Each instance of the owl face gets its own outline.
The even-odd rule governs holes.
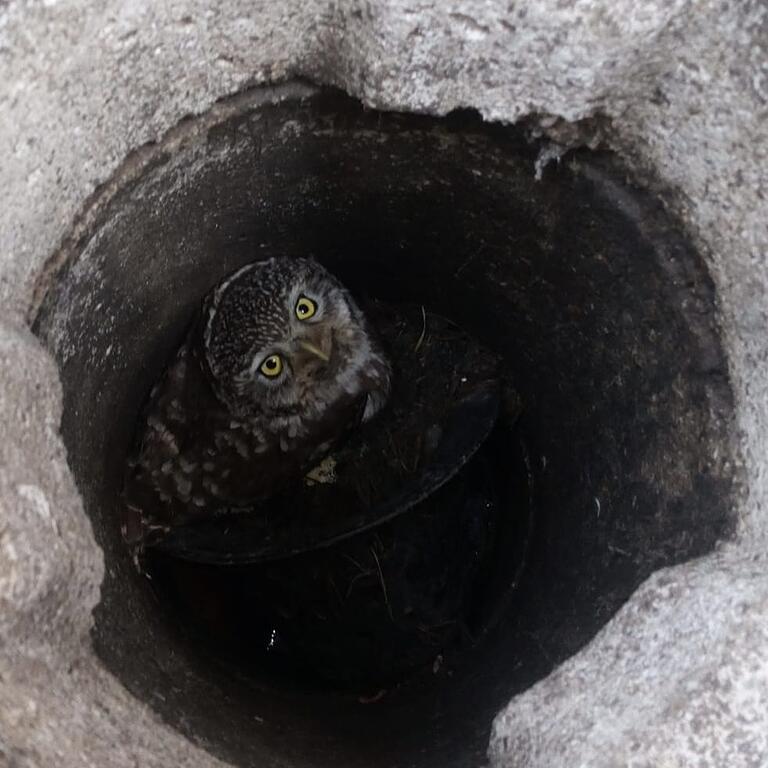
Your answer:
[[[366,406],[366,418],[370,418],[386,399],[390,375],[388,363],[370,334],[363,314],[339,281],[313,260],[284,258],[249,264],[223,280],[212,293],[206,305],[203,341],[206,361],[218,396],[237,416],[318,419],[341,402],[369,394],[370,402]]]

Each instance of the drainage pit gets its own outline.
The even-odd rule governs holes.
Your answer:
[[[483,124],[476,115],[460,113],[442,119],[372,112],[336,92],[289,88],[244,95],[176,128],[164,141],[131,157],[93,203],[41,282],[41,301],[34,328],[59,363],[64,392],[63,432],[71,466],[108,566],[93,635],[99,657],[128,689],[195,742],[236,765],[347,766],[464,766],[483,762],[491,720],[500,707],[587,643],[653,570],[704,554],[731,531],[730,439],[732,400],[716,328],[714,291],[701,259],[654,197],[629,185],[619,159],[607,153],[574,153],[533,179],[537,151],[520,129]],[[421,306],[458,324],[504,360],[505,379],[522,403],[519,416],[488,442],[480,459],[494,480],[493,542],[462,606],[463,630],[420,648],[414,659],[405,651],[371,654],[370,648],[397,650],[385,621],[369,633],[362,653],[343,653],[351,636],[322,637],[325,665],[312,664],[321,646],[306,638],[301,656],[274,654],[280,641],[256,609],[233,627],[256,594],[251,573],[154,562],[151,582],[136,571],[120,534],[120,493],[125,465],[141,405],[207,290],[222,276],[250,260],[279,254],[316,256],[357,295]],[[328,552],[305,555],[300,568],[326,573]],[[391,526],[410,526],[429,542],[429,523],[404,516]],[[287,560],[262,577],[285,583]],[[439,555],[423,560],[433,574]]]

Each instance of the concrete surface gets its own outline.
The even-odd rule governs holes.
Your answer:
[[[79,209],[131,151],[161,136],[180,120],[247,86],[297,75],[339,85],[376,107],[442,114],[461,105],[475,107],[488,119],[511,121],[533,116],[532,124],[563,142],[574,135],[565,122],[596,116],[601,120],[583,123],[585,141],[594,129],[661,187],[706,254],[719,293],[722,326],[735,393],[744,483],[737,540],[716,555],[654,577],[590,646],[555,673],[513,701],[495,723],[490,755],[497,766],[759,766],[768,763],[768,655],[765,545],[768,538],[768,288],[767,249],[768,10],[762,0],[559,0],[436,2],[235,2],[219,5],[183,0],[166,4],[44,0],[0,3],[0,353],[3,371],[0,392],[0,506],[0,759],[13,766],[210,766],[218,763],[160,723],[98,666],[87,639],[91,608],[98,599],[102,562],[72,482],[56,430],[61,406],[55,370],[24,326],[37,274],[66,236]]]
[[[768,755],[768,736],[764,721],[768,672],[764,651],[768,642],[768,593],[763,564],[749,558],[738,560],[728,555],[657,573],[636,592],[634,598],[594,641],[588,654],[580,654],[565,663],[543,683],[516,700],[496,719],[490,751],[495,764],[536,768],[547,766],[627,766],[633,768],[686,768],[690,766],[763,766]],[[557,697],[569,703],[553,712],[551,701]]]

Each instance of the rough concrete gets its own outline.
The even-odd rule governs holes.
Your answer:
[[[27,330],[0,327],[0,369],[3,373],[0,407],[1,434],[15,437],[0,444],[0,648],[0,764],[22,768],[55,765],[167,765],[168,755],[174,755],[174,765],[200,765],[198,752],[184,738],[158,724],[155,717],[135,702],[112,676],[105,672],[88,650],[91,610],[97,600],[104,567],[100,549],[95,544],[68,471],[63,447],[57,434],[62,395],[52,361]],[[126,751],[115,761],[114,744],[125,743]]]
[[[554,137],[564,135],[560,121],[600,116],[604,137],[661,187],[707,255],[719,295],[723,330],[735,392],[745,481],[738,540],[719,555],[657,576],[595,641],[566,666],[516,700],[496,723],[491,754],[496,765],[671,765],[732,766],[765,764],[768,716],[765,560],[751,560],[768,540],[768,352],[767,189],[768,14],[762,1],[540,0],[533,2],[280,2],[212,4],[182,0],[175,4],[58,2],[0,4],[0,303],[3,374],[0,405],[3,526],[0,532],[0,755],[9,765],[215,765],[215,760],[154,721],[95,662],[85,635],[100,582],[100,560],[54,430],[61,412],[55,372],[23,327],[36,275],[64,237],[89,195],[111,175],[128,153],[237,89],[297,73],[340,85],[375,106],[440,114],[459,106],[473,106],[489,119],[513,121],[530,116]],[[644,638],[646,651],[640,653],[632,638]]]
[[[610,766],[634,768],[686,768],[690,766],[763,766],[768,755],[768,736],[764,718],[768,680],[768,661],[764,652],[768,639],[768,590],[762,561],[724,554],[675,570],[657,572],[635,594],[633,599],[594,641],[589,653],[570,658],[537,689],[515,700],[496,720],[491,745],[491,756],[497,765],[545,768],[552,766]],[[555,699],[568,702],[553,709]]]

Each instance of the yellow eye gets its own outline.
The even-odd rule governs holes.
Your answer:
[[[296,315],[299,320],[307,320],[314,316],[317,310],[317,306],[315,302],[306,297],[302,296],[298,300],[296,304],[295,311]]]
[[[283,367],[283,361],[279,354],[273,354],[264,359],[260,366],[260,372],[265,376],[269,378],[275,378],[281,374]]]

